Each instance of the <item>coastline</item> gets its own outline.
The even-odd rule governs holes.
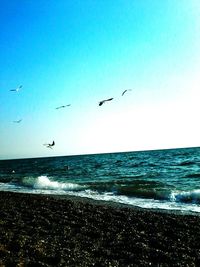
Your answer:
[[[199,247],[200,233],[200,219],[199,215],[184,214],[160,210],[156,211],[138,208],[127,205],[94,200],[71,196],[60,196],[40,195],[5,192],[0,192],[0,266],[9,266],[14,263],[14,266],[133,266],[200,266],[200,251]]]

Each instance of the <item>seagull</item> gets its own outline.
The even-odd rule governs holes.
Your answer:
[[[16,123],[20,123],[22,120],[21,118],[20,120],[14,121],[12,122]]]
[[[10,91],[16,92],[20,92],[18,91],[24,86],[21,85],[15,89],[11,89]]]
[[[52,148],[55,144],[54,140],[52,143],[53,144],[44,144],[44,146],[48,147],[46,148],[51,148],[52,150]]]
[[[122,96],[128,91],[132,91],[132,89],[127,89],[123,91]]]
[[[99,106],[100,106],[106,102],[106,101],[110,101],[114,99],[112,98],[108,98],[110,99],[103,100],[99,102]]]
[[[57,107],[55,108],[58,109],[59,109],[71,106],[71,104],[66,104],[68,105],[64,105]]]

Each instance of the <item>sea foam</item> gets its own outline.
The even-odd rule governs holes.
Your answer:
[[[183,191],[173,191],[170,196],[170,200],[172,201],[179,202],[188,203],[192,203],[199,204],[200,202],[200,189],[195,189],[197,190]]]
[[[40,176],[36,178],[28,177],[24,178],[23,181],[23,185],[26,186],[31,187],[34,189],[51,190],[75,190],[81,187],[80,186],[80,185],[72,183],[66,183],[55,181],[48,178],[50,177],[44,176]]]

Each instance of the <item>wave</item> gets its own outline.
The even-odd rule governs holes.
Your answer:
[[[77,190],[83,187],[78,184],[65,182],[60,182],[49,179],[47,176],[40,176],[38,177],[26,177],[22,178],[20,182],[19,181],[20,186],[24,187],[28,187],[32,189],[53,190],[66,190],[64,191],[71,190]]]
[[[25,177],[21,179],[20,183],[0,183],[0,187],[2,191],[11,191],[25,193],[47,194],[66,195],[72,195],[100,200],[117,202],[152,209],[162,209],[186,211],[191,211],[200,213],[200,189],[198,189],[187,191],[181,191],[165,188],[161,182],[139,180],[133,181],[127,181],[119,180],[114,182],[112,181],[83,184],[85,185],[74,183],[56,181],[46,176],[40,176],[36,177]]]
[[[200,208],[199,206],[192,203],[188,204],[180,203],[182,202],[168,201],[158,200],[141,198],[124,196],[125,195],[115,195],[112,193],[98,193],[94,191],[90,190],[86,190],[84,191],[71,192],[70,190],[67,194],[70,195],[74,195],[76,196],[90,198],[90,199],[108,201],[119,203],[126,204],[133,206],[142,207],[140,208],[154,209],[159,210],[157,209],[166,210],[173,210],[182,212],[186,214],[191,214],[189,213],[195,214],[199,213],[200,215]]]
[[[186,191],[173,191],[170,196],[170,200],[173,202],[191,203],[196,204],[200,204],[200,189],[194,189],[196,190]]]
[[[200,189],[190,190],[186,191],[182,190],[175,190],[174,186],[167,185],[161,182],[155,181],[136,180],[134,181],[124,181],[118,180],[120,181],[112,181],[105,183],[97,183],[91,184],[85,188],[90,189],[90,192],[95,192],[99,194],[106,194],[110,195],[110,194],[114,195],[119,198],[123,196],[125,197],[132,198],[151,200],[160,201],[166,201],[175,203],[192,204],[200,204]]]
[[[130,197],[148,198],[151,199],[161,199],[165,200],[169,198],[170,191],[171,187],[166,187],[166,185],[161,182],[148,180],[142,180],[138,179],[133,181],[129,180],[127,180],[127,176],[125,180],[120,180],[101,182],[88,183],[87,186],[90,190],[96,191],[99,193],[112,193],[119,196],[122,195]]]
[[[19,180],[6,183],[1,183],[1,189],[5,188],[13,190],[21,189],[28,192],[49,193],[59,194],[63,193],[64,194],[70,191],[73,195],[74,192],[84,192],[84,194],[91,194],[104,195],[112,195],[118,198],[124,197],[141,199],[165,201],[189,204],[187,203],[196,204],[200,204],[200,189],[191,190],[187,191],[176,190],[171,186],[158,181],[145,180],[139,179],[132,181],[126,178],[112,181],[96,182],[91,182],[83,184],[74,183],[70,182],[63,182],[51,179],[47,176],[43,175],[44,176],[32,177],[24,177]]]

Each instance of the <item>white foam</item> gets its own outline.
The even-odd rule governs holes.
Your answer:
[[[186,212],[195,212],[200,213],[200,206],[195,204],[185,204],[178,202],[165,201],[149,199],[137,198],[132,197],[132,198],[125,196],[122,195],[118,196],[111,193],[109,193],[99,194],[98,192],[90,190],[86,190],[84,191],[74,192],[70,191],[66,193],[69,195],[75,195],[77,196],[90,198],[96,200],[100,200],[117,202],[118,203],[127,204],[143,208],[152,209],[159,209],[170,210]]]
[[[196,190],[184,191],[173,191],[170,196],[170,200],[172,201],[179,202],[185,202],[196,203],[200,203],[200,189],[194,189]]]
[[[186,191],[175,191],[171,193],[171,197],[169,201],[161,200],[147,199],[131,197],[126,196],[122,195],[116,195],[111,192],[104,193],[100,193],[94,190],[87,189],[84,186],[72,183],[64,183],[56,181],[51,180],[46,176],[40,176],[36,178],[27,179],[26,181],[30,186],[17,186],[13,184],[5,183],[0,183],[0,191],[11,191],[23,193],[48,194],[67,195],[71,195],[90,198],[95,200],[99,200],[110,201],[137,206],[142,208],[155,209],[176,210],[176,211],[200,213],[200,205],[191,202],[187,203],[183,201],[179,201],[181,197],[186,197],[191,196],[195,199],[200,198],[200,190]],[[33,183],[31,187],[31,183]]]
[[[7,183],[0,183],[0,190],[3,191],[18,191],[20,188],[20,186],[17,186],[13,184]]]
[[[52,181],[46,176],[39,176],[35,181],[33,187],[36,189],[60,190],[72,190],[76,189],[80,187],[80,185],[71,183],[64,183],[56,181]]]

